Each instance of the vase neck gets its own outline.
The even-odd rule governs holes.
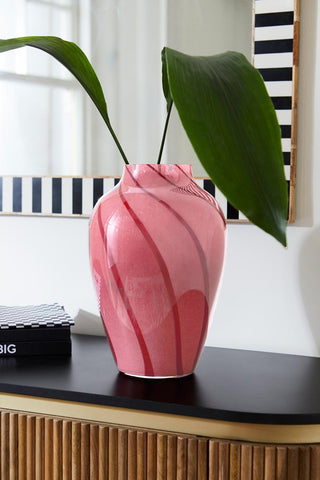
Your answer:
[[[148,164],[139,164],[137,165],[125,165],[124,168],[121,182],[127,186],[159,187],[163,186],[167,186],[170,184],[181,187],[189,184],[193,179],[192,169],[191,165],[163,164],[158,165]]]

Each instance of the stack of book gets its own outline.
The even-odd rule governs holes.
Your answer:
[[[38,355],[71,355],[71,344],[70,327],[75,324],[72,319],[64,310],[62,306],[55,304],[47,304],[27,306],[0,306],[0,358],[4,357]]]

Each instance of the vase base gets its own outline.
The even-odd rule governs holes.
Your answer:
[[[192,375],[194,373],[192,372],[186,373],[181,375],[165,376],[149,376],[134,374],[127,373],[122,371],[119,371],[129,377],[145,379],[157,380],[176,379],[181,378]]]

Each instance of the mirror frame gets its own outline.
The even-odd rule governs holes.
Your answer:
[[[295,221],[295,212],[297,120],[297,107],[299,51],[300,11],[300,0],[253,0],[253,50],[252,61],[263,77],[278,115],[284,110],[291,115],[291,124],[283,124],[279,119],[283,148],[285,173],[288,184],[289,197],[288,224]],[[65,217],[89,217],[96,202],[101,195],[108,192],[119,181],[119,177],[78,177],[68,176],[64,177],[14,176],[0,176],[0,215],[27,215]],[[208,178],[196,178],[199,185],[214,195],[219,203],[228,222],[247,222],[246,218],[237,210],[232,207],[223,195],[219,192]],[[280,30],[281,25],[288,27],[288,34],[284,34],[286,28]]]

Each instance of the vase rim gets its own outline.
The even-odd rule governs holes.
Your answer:
[[[145,186],[163,186],[168,185],[168,182],[179,186],[188,185],[193,179],[192,165],[188,164],[126,164],[124,167],[121,182],[128,185],[137,186],[137,182],[141,183],[142,181]]]
[[[125,164],[124,167],[127,168],[134,168],[138,167],[145,166],[156,168],[167,167],[191,167],[192,169],[192,165],[189,163],[184,164],[183,162],[182,164],[176,163],[162,163],[158,164],[148,163],[132,163],[128,164]]]

